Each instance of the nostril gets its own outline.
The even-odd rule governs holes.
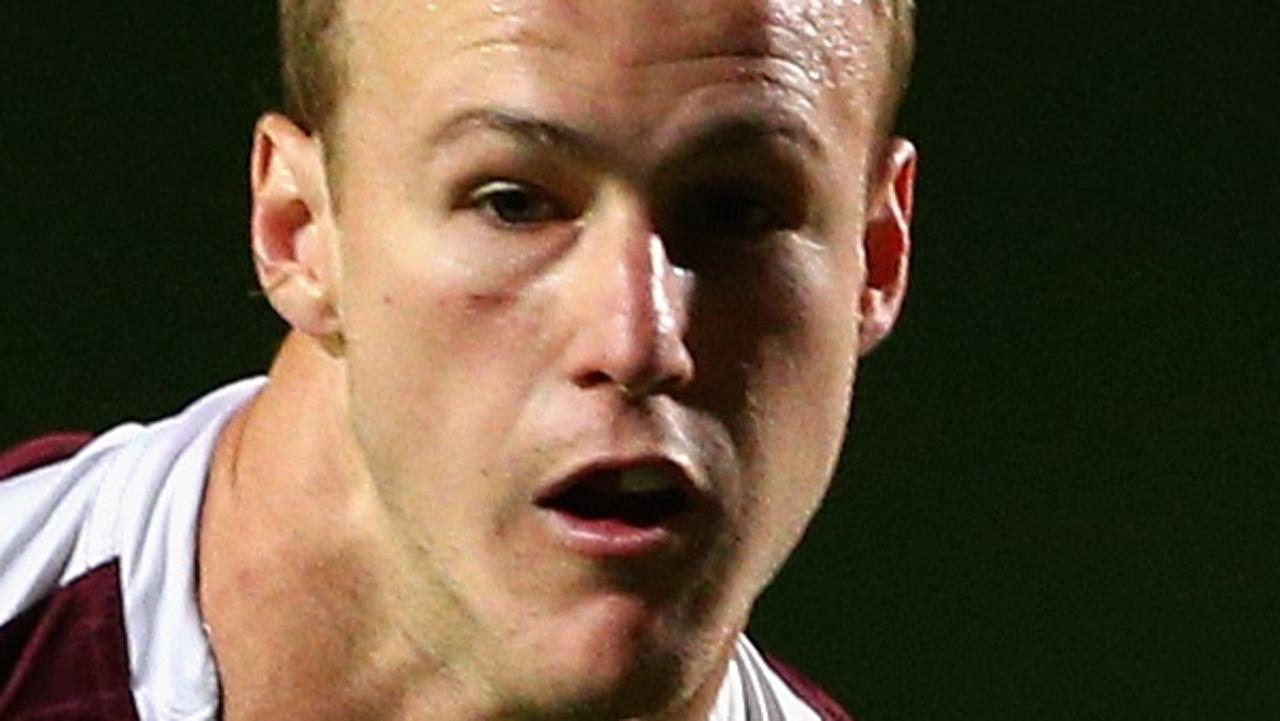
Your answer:
[[[609,389],[616,389],[625,402],[632,403],[640,401],[651,396],[676,392],[687,384],[687,378],[680,375],[667,375],[649,374],[639,375],[626,382],[617,380],[605,371],[593,371],[579,376],[575,379],[576,386],[582,390]]]
[[[581,388],[588,389],[601,386],[618,385],[605,371],[596,370],[580,375],[576,380],[577,385]]]
[[[582,375],[577,379],[576,383],[579,388],[585,390],[591,390],[603,388],[616,390],[626,403],[631,403],[651,394],[655,390],[652,383],[638,383],[632,385],[616,380],[608,373],[604,371],[594,371]]]

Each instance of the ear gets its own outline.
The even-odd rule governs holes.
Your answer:
[[[322,146],[318,138],[308,134],[283,115],[271,113],[263,116],[256,124],[251,162],[251,183],[253,202],[251,225],[253,254],[258,278],[266,296],[279,315],[296,330],[324,341],[340,337],[340,320],[336,309],[337,271],[337,247]]]
[[[875,348],[892,330],[900,313],[907,287],[911,241],[910,232],[917,161],[917,150],[908,140],[894,137],[888,144],[874,178],[874,184],[867,195],[870,199],[864,241],[864,254],[866,265],[865,282],[861,297],[861,319],[859,331],[859,354],[865,355]]]

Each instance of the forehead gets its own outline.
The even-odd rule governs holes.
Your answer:
[[[343,16],[355,36],[374,34],[385,40],[388,32],[430,35],[438,39],[465,40],[474,35],[494,34],[514,39],[557,41],[584,47],[609,44],[620,58],[676,53],[693,48],[709,49],[771,39],[822,60],[854,60],[856,49],[864,43],[869,18],[886,16],[881,0],[611,0],[345,0]]]
[[[659,106],[691,84],[744,87],[750,79],[797,104],[814,107],[839,97],[838,109],[866,122],[879,102],[887,74],[886,21],[874,0],[424,0],[346,0],[343,15],[349,98],[357,105],[379,103],[395,97],[395,111],[403,117],[439,114],[441,105],[492,102],[495,95],[514,106],[553,107],[567,113],[573,109],[594,120],[630,120],[634,126],[645,122],[636,113],[660,114],[671,109]]]

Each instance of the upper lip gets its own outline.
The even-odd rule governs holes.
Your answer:
[[[540,505],[564,493],[577,484],[585,481],[598,474],[642,469],[659,471],[672,480],[674,489],[683,494],[690,501],[702,499],[706,494],[705,479],[694,469],[693,465],[667,454],[644,454],[627,456],[605,456],[578,464],[539,491],[534,501]]]

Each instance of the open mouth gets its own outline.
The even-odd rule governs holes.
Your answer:
[[[537,501],[537,506],[586,522],[611,522],[638,529],[654,528],[665,524],[688,509],[691,501],[687,486],[680,472],[661,466],[645,466],[635,468],[608,470],[596,470],[578,475],[554,488],[545,496]]]

